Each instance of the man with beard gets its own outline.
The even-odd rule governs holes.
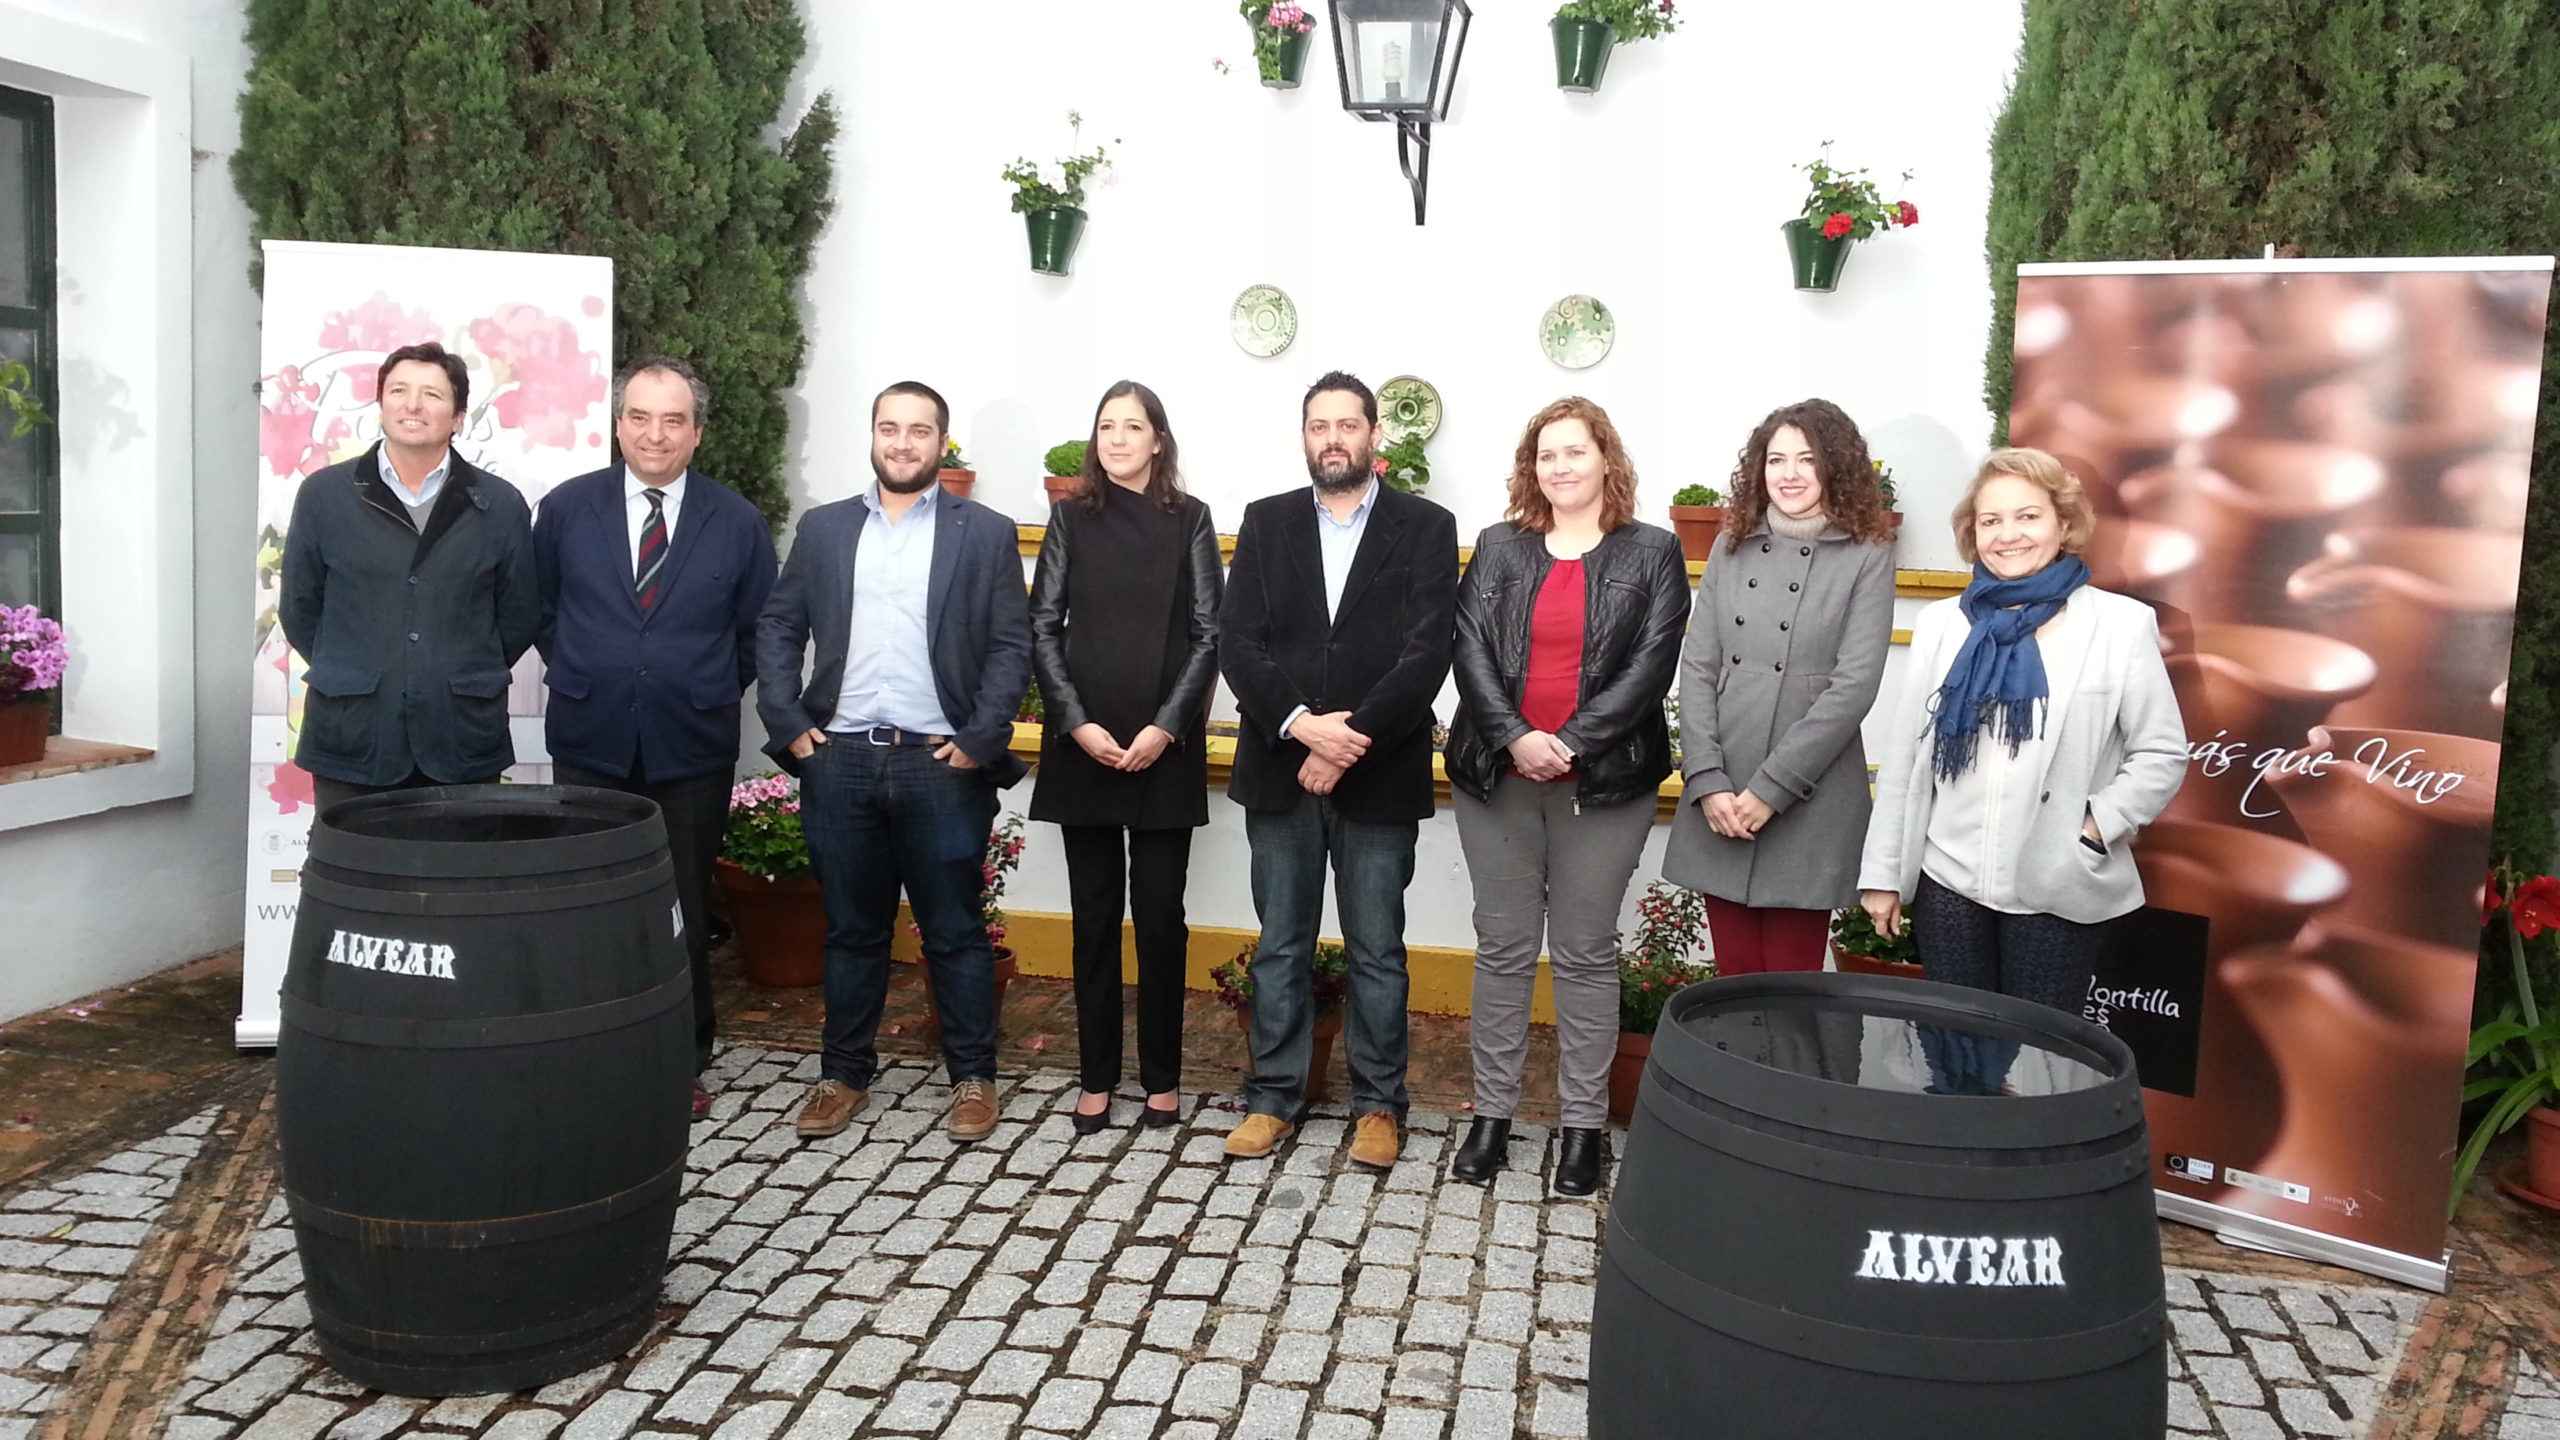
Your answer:
[[[1027,596],[1013,521],[937,487],[949,407],[931,387],[908,380],[884,389],[872,407],[870,491],[807,511],[758,625],[758,710],[771,736],[765,752],[802,780],[800,812],[827,919],[821,1073],[797,1119],[798,1134],[814,1138],[840,1133],[868,1101],[900,889],[920,932],[952,1090],[946,1123],[953,1140],[976,1141],[997,1123],[994,957],[983,919],[985,845],[997,810],[997,790],[1017,782],[1028,767],[1010,752],[1011,724],[1028,687],[1031,648]]]
[[[1312,1054],[1312,964],[1329,858],[1350,970],[1345,1032],[1355,1124],[1349,1159],[1384,1169],[1399,1156],[1408,1048],[1404,893],[1412,878],[1419,822],[1433,812],[1433,703],[1451,667],[1458,560],[1453,516],[1441,507],[1383,484],[1374,464],[1377,401],[1363,382],[1338,370],[1319,378],[1302,402],[1302,442],[1313,487],[1257,500],[1244,512],[1221,615],[1221,668],[1241,711],[1230,797],[1246,808],[1253,896],[1262,928],[1255,959],[1246,1119],[1229,1134],[1224,1153],[1241,1159],[1267,1155],[1293,1132],[1303,1106]]]

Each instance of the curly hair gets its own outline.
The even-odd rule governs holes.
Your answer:
[[[1603,408],[1582,396],[1568,396],[1548,404],[1529,420],[1518,443],[1508,487],[1508,506],[1505,519],[1533,532],[1548,533],[1554,528],[1553,508],[1538,484],[1537,463],[1540,433],[1548,426],[1567,419],[1583,421],[1600,452],[1604,463],[1600,527],[1604,534],[1628,524],[1635,516],[1636,473],[1622,439]]]
[[[1863,435],[1847,414],[1830,401],[1815,398],[1774,409],[1755,429],[1739,451],[1732,476],[1724,536],[1727,549],[1738,551],[1744,539],[1757,527],[1769,505],[1764,476],[1769,444],[1777,430],[1791,425],[1803,433],[1813,450],[1823,490],[1822,509],[1854,542],[1890,543],[1894,533]]]

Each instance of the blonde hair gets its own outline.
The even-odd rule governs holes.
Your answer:
[[[2081,480],[2049,452],[2024,446],[1995,449],[1984,459],[1951,516],[1958,552],[1969,567],[1979,559],[1974,532],[1979,493],[1990,480],[2003,476],[2023,479],[2045,491],[2063,525],[2062,554],[2079,554],[2094,532],[2096,517]]]

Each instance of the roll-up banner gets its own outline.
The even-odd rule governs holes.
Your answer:
[[[2250,1244],[2442,1290],[2447,1281],[2446,1223],[2518,584],[2552,259],[2495,258],[2021,265],[2011,441],[2056,452],[2086,483],[2099,518],[2088,556],[2097,582],[2154,607],[2190,740],[2189,776],[2174,803],[2135,843],[2150,908],[2120,926],[2087,1008],[2131,1043],[2142,1063],[2160,1213]]]
[[[471,381],[468,415],[452,444],[466,460],[515,484],[532,504],[554,485],[609,463],[612,264],[605,258],[409,247],[266,241],[259,395],[258,513],[243,995],[234,1038],[242,1048],[272,1046],[278,1033],[280,992],[313,805],[312,778],[292,761],[303,701],[303,658],[289,650],[278,623],[279,569],[295,495],[305,476],[372,447],[381,438],[374,386],[383,356],[400,346],[434,340],[465,359]],[[529,652],[514,670],[508,705],[517,764],[507,778],[532,781],[549,777],[541,717],[544,697],[537,657]]]

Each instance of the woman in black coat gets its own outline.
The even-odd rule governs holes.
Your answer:
[[[1207,823],[1205,721],[1217,660],[1222,568],[1209,508],[1180,488],[1176,441],[1156,394],[1126,379],[1108,389],[1097,410],[1078,493],[1054,506],[1038,559],[1031,603],[1035,667],[1044,702],[1044,747],[1030,816],[1061,825],[1070,884],[1073,965],[1082,1086],[1073,1125],[1083,1135],[1103,1129],[1121,1069],[1121,930],[1125,899],[1136,917],[1138,1068],[1150,1127],[1177,1123],[1188,931],[1183,904],[1192,830]]]

